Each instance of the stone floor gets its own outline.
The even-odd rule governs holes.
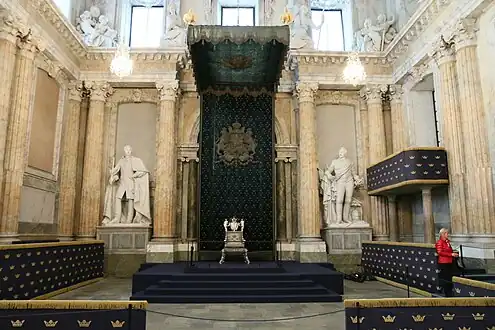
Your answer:
[[[345,330],[343,303],[290,303],[287,304],[151,304],[148,308],[147,330],[154,330],[171,329],[175,330],[190,329],[223,329],[284,330],[310,328],[318,329],[331,326],[332,330]],[[99,282],[53,298],[61,300],[128,300],[131,290],[131,280],[107,278]],[[345,285],[346,298],[406,298],[407,294],[405,290],[398,289],[379,282],[373,282],[357,283],[346,280]]]

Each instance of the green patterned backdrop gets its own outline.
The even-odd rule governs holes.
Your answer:
[[[224,232],[223,223],[224,219],[236,216],[245,220],[244,234],[248,251],[273,251],[273,150],[273,97],[267,94],[251,95],[245,94],[241,95],[204,93],[202,97],[201,121],[200,196],[200,251],[220,251],[223,247]]]

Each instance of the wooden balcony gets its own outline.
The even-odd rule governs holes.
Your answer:
[[[434,188],[437,186],[443,186],[449,184],[447,157],[445,149],[437,147],[416,147],[406,149],[391,155],[379,162],[367,168],[367,186],[369,195],[374,195],[389,196],[411,194],[420,192],[426,187]]]

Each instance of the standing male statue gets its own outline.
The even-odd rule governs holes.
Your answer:
[[[149,184],[149,172],[140,158],[132,156],[132,147],[127,144],[124,148],[124,155],[118,162],[115,167],[110,170],[110,175],[109,186],[105,196],[104,225],[109,224],[117,224],[121,223],[126,224],[136,223],[145,224],[151,224]],[[123,204],[127,204],[126,210],[123,211]],[[112,210],[114,205],[114,213]]]
[[[334,183],[335,205],[336,223],[338,224],[350,222],[350,213],[353,194],[355,185],[360,181],[360,178],[356,175],[353,162],[347,157],[347,151],[343,146],[339,150],[338,158],[332,161],[325,171],[325,177]],[[322,188],[332,189],[332,185],[331,182],[325,182],[325,186]],[[325,191],[324,193],[328,195],[333,195]]]

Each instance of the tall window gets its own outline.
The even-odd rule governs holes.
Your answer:
[[[66,18],[70,20],[71,17],[72,1],[68,0],[54,0],[55,3],[60,10],[64,15]]]
[[[164,6],[157,6],[149,8],[141,6],[132,6],[131,12],[130,35],[130,47],[159,47],[163,31],[162,27],[164,23]]]
[[[344,35],[342,11],[340,10],[325,10],[317,8],[312,8],[311,12],[312,16],[312,20],[315,25],[319,27],[323,19],[323,24],[320,29],[313,29],[312,33],[315,49],[322,51],[344,51]]]
[[[221,26],[255,26],[255,7],[221,7]]]

